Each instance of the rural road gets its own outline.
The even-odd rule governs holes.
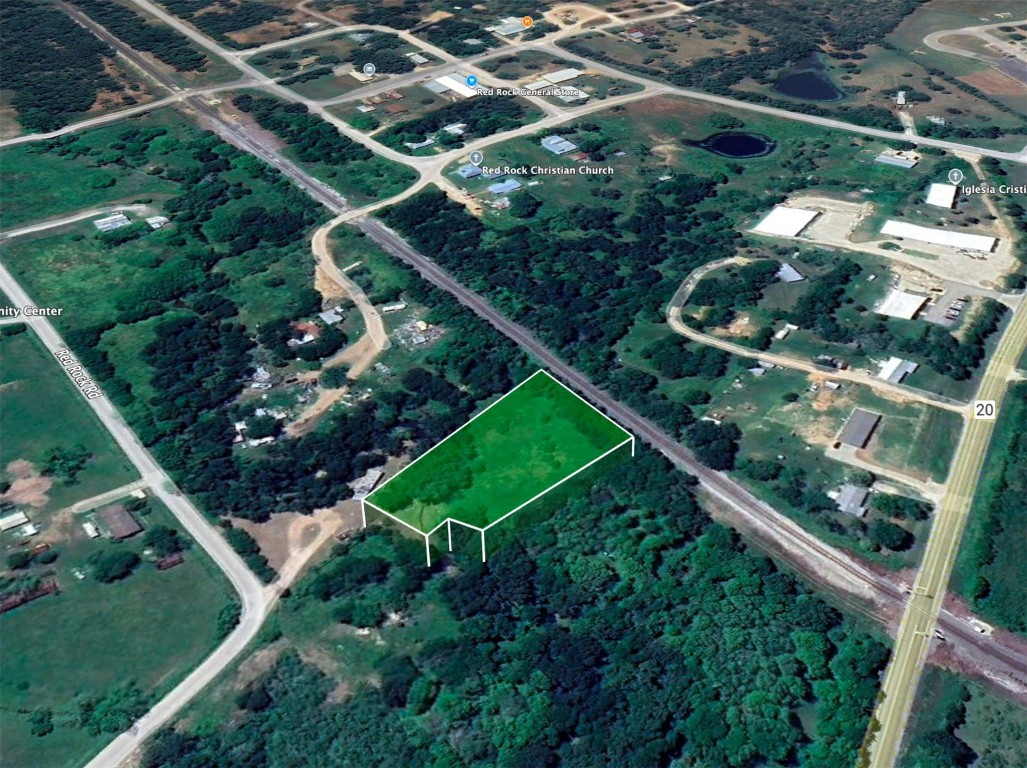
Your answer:
[[[881,727],[871,747],[871,767],[890,768],[896,763],[924,663],[928,654],[970,509],[994,430],[995,420],[970,418],[966,423],[950,471],[947,492],[936,512],[917,578],[905,610],[882,689],[883,697],[876,714]],[[975,400],[994,400],[998,412],[1017,364],[1027,345],[1027,311],[1020,305],[985,370]]]
[[[0,141],[1,148],[47,140],[101,126],[177,103],[194,96],[210,95],[221,92],[236,90],[257,84],[251,78],[245,77],[228,84],[201,88],[184,90],[174,94],[148,103],[110,112],[100,116],[72,123],[60,129],[45,133],[28,134]]]
[[[504,317],[482,297],[468,289],[378,221],[364,217],[356,225],[386,250],[415,268],[426,279],[445,290],[532,355],[627,428],[650,443],[681,468],[696,476],[709,493],[725,504],[732,525],[750,533],[808,577],[834,591],[857,596],[861,600],[903,601],[902,587],[893,576],[883,576],[821,541],[759,500],[730,477],[701,465],[690,452],[652,423],[600,390],[584,375],[558,358],[526,329]],[[154,730],[171,718],[233,659],[255,634],[273,601],[264,599],[262,587],[189,501],[171,491],[170,479],[152,459],[104,397],[91,401],[131,449],[130,456],[187,528],[215,558],[242,595],[244,610],[241,624],[215,653],[142,719],[135,733],[122,734],[90,763],[90,768],[118,765]],[[185,101],[234,143],[278,169],[337,215],[355,211],[339,194],[221,117],[205,101],[193,95]],[[943,612],[940,621],[954,642],[968,646],[997,674],[1014,679],[1027,679],[1027,649],[1002,647],[992,638],[978,636],[962,618]],[[867,135],[904,141],[903,134],[877,130],[674,88],[606,68],[613,76],[638,82],[658,92],[674,92],[684,96]],[[448,159],[428,158],[429,163],[386,149],[331,117],[315,103],[300,99],[243,63],[232,61],[245,74],[258,79],[263,87],[295,102],[305,103],[347,135],[382,155],[413,166],[441,167]],[[147,0],[131,0],[135,4],[226,60],[232,59],[219,46]],[[931,141],[931,145],[1011,159],[1016,156],[948,142]],[[31,323],[49,334],[49,343],[61,344],[55,330],[42,317]],[[557,48],[554,55],[584,61],[591,69],[605,69]],[[0,284],[5,288],[14,279],[5,271],[0,274]],[[509,137],[501,134],[474,147],[486,146]],[[616,101],[605,100],[597,108],[608,109]],[[574,119],[586,112],[574,110],[565,119]],[[454,157],[471,150],[470,146],[450,154]],[[118,51],[132,50],[119,43]]]
[[[991,66],[1011,78],[1027,86],[1027,56],[1021,48],[995,37],[985,34],[988,30],[1010,26],[1014,27],[1027,23],[1027,19],[1011,20],[1002,22],[938,31],[929,34],[923,38],[923,43],[934,50],[980,61]],[[975,52],[941,42],[945,37],[960,35],[977,38],[984,43],[996,47],[1006,55],[988,55]]]
[[[132,212],[141,213],[153,209],[148,205],[134,204],[136,205],[114,205],[96,208],[59,218],[41,221],[14,229],[0,232],[0,242],[28,234],[66,225],[86,219],[118,212]]]
[[[666,308],[668,323],[675,332],[697,342],[723,350],[735,355],[755,360],[765,360],[781,367],[864,385],[881,392],[887,393],[894,399],[940,408],[964,415],[968,413],[969,406],[933,393],[885,381],[864,371],[854,369],[836,370],[818,366],[811,362],[771,352],[755,350],[691,328],[682,319],[682,309],[694,289],[706,274],[732,264],[742,265],[754,261],[743,257],[729,257],[699,267],[686,278]]]
[[[104,768],[118,765],[136,750],[140,744],[217,676],[225,666],[245,648],[262,625],[269,607],[266,590],[216,528],[209,524],[200,511],[179,491],[170,477],[153,458],[105,395],[86,401],[139,473],[152,494],[168,507],[182,526],[227,577],[239,595],[242,610],[239,623],[221,645],[155,706],[136,723],[132,731],[121,734],[109,744],[88,764],[88,768]],[[53,326],[45,317],[33,316],[22,320],[33,330],[52,354],[69,349]],[[0,265],[0,287],[16,306],[36,305],[4,266]]]
[[[329,278],[344,289],[357,307],[363,319],[367,333],[378,350],[383,351],[391,346],[381,315],[369,300],[364,290],[339,268],[331,252],[329,241],[330,234],[349,217],[350,213],[343,213],[317,229],[312,238],[311,247],[317,263]]]
[[[1017,163],[1027,163],[1022,153],[1007,152],[921,136],[910,136],[905,133],[857,125],[832,118],[793,112],[779,108],[720,96],[700,91],[672,86],[664,86],[670,94],[726,107],[768,115],[774,117],[877,138],[939,148],[951,151],[964,151]],[[551,44],[543,44],[535,46],[526,46],[581,63],[604,74],[644,85],[658,85],[658,81],[623,71],[611,66],[597,62]]]

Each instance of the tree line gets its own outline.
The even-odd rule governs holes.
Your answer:
[[[119,90],[118,83],[106,72],[105,61],[114,59],[115,51],[64,14],[51,7],[28,0],[9,0],[0,5],[0,45],[4,50],[4,88],[13,91],[11,102],[16,110],[19,123],[28,130],[46,132],[63,127],[76,115],[86,112],[93,104],[100,92]]]
[[[151,23],[131,9],[110,0],[76,0],[76,4],[89,14],[91,18],[105,27],[113,34],[134,48],[151,53],[157,58],[180,72],[203,72],[210,61],[208,56],[186,38],[170,28],[160,23]]]

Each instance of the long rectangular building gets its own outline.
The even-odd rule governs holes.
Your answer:
[[[477,91],[451,75],[445,75],[435,79],[436,83],[445,87],[445,90],[451,90],[465,98],[469,98],[477,95]]]
[[[753,232],[764,234],[788,237],[796,237],[819,215],[819,211],[803,209],[782,205],[778,205],[752,228]]]
[[[880,230],[882,234],[910,239],[928,243],[984,252],[993,252],[998,239],[990,236],[976,235],[944,229],[939,229],[921,226],[895,220],[887,220]]]

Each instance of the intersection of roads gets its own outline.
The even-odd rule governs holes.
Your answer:
[[[824,543],[757,498],[730,477],[705,467],[671,436],[599,388],[537,340],[531,332],[500,314],[484,297],[472,292],[370,214],[433,184],[453,190],[441,172],[450,162],[470,152],[622,104],[666,93],[883,139],[909,141],[948,150],[1018,162],[1027,162],[1027,150],[1011,153],[871,128],[665,85],[591,60],[555,46],[561,38],[583,31],[573,26],[532,42],[515,43],[466,59],[457,58],[403,31],[366,25],[349,26],[299,5],[331,28],[241,52],[226,49],[148,0],[129,0],[145,14],[156,17],[241,73],[236,82],[200,89],[182,89],[160,67],[70,5],[58,0],[57,6],[118,51],[133,66],[164,87],[170,95],[153,102],[78,123],[51,134],[25,136],[0,142],[2,148],[105,124],[166,105],[182,104],[227,140],[272,165],[336,215],[317,235],[325,240],[332,227],[351,222],[392,255],[453,296],[682,469],[695,476],[731,522],[793,568],[834,593],[874,606],[906,604],[875,718],[881,726],[871,746],[872,766],[891,767],[897,756],[923,664],[939,632],[955,646],[979,658],[993,682],[1001,679],[1010,694],[1027,702],[1027,645],[979,634],[964,615],[956,615],[943,605],[951,571],[995,422],[967,418],[915,584],[910,588]],[[412,157],[383,146],[329,113],[327,106],[362,98],[460,67],[486,82],[498,79],[474,66],[479,62],[514,50],[538,50],[588,65],[590,69],[641,85],[643,91],[574,108],[556,107],[538,99],[546,117],[523,128],[468,142],[463,148],[429,157]],[[352,207],[341,195],[228,119],[205,100],[210,94],[252,86],[301,104],[377,154],[408,166],[419,173],[419,180],[398,196],[361,208]],[[165,724],[237,657],[254,637],[280,595],[280,588],[263,586],[196,507],[181,493],[105,397],[87,401],[153,490],[230,579],[243,601],[240,623],[220,647],[128,731],[120,735],[90,762],[88,768],[117,767],[131,758],[146,738]],[[441,65],[358,89],[340,98],[320,102],[298,96],[245,62],[252,54],[340,32],[370,28],[398,35],[445,62]],[[1027,314],[1020,303],[981,379],[976,399],[1001,401],[1027,341]],[[24,318],[52,353],[67,347],[45,317]],[[0,234],[0,240],[64,224],[108,211],[106,207]],[[11,274],[0,265],[0,286],[17,305],[34,304]],[[335,267],[323,241],[313,248],[322,266]],[[930,405],[955,409],[954,405],[937,399]],[[627,23],[616,18],[599,29]],[[389,341],[375,339],[381,349]]]

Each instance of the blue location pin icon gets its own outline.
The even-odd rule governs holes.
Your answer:
[[[477,86],[478,82],[478,78],[474,75],[468,75],[466,78],[466,85],[472,88]]]

